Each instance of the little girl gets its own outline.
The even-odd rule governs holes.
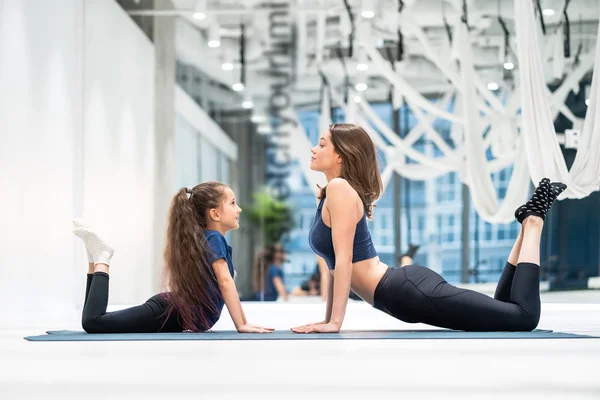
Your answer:
[[[233,278],[232,248],[228,245],[224,236],[229,231],[239,228],[239,215],[242,210],[236,203],[234,192],[222,182],[204,182],[191,189],[181,188],[174,197],[170,207],[164,259],[165,275],[169,291],[155,295],[141,305],[118,311],[107,313],[109,286],[109,264],[115,250],[104,241],[83,220],[74,220],[74,233],[84,241],[87,251],[89,266],[82,320],[83,329],[89,333],[180,332],[185,331],[201,332],[209,330],[219,319],[225,304],[239,333],[270,333],[273,329],[249,324],[243,311]]]

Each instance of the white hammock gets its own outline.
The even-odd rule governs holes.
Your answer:
[[[528,183],[529,179],[522,145],[518,146],[514,168],[502,206],[498,206],[498,200],[488,167],[484,142],[479,124],[478,111],[476,107],[476,88],[472,78],[475,73],[474,69],[472,51],[467,29],[465,23],[460,22],[456,31],[456,40],[460,49],[461,81],[463,86],[462,95],[465,125],[465,177],[464,181],[469,187],[474,207],[481,218],[489,223],[506,223],[514,220],[514,210],[526,201],[528,194]]]
[[[522,99],[522,120],[529,170],[532,180],[536,182],[545,177],[566,183],[568,187],[559,198],[584,198],[592,192],[600,189],[600,104],[598,97],[600,73],[600,28],[598,32],[594,70],[591,88],[591,96],[580,139],[579,148],[570,171],[568,170],[555,133],[551,111],[547,96],[548,89],[545,83],[533,9],[532,0],[515,0],[515,17]]]

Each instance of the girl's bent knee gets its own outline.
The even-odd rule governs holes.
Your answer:
[[[83,318],[82,321],[82,327],[85,332],[89,334],[99,333],[103,333],[100,328],[96,322],[93,318]]]

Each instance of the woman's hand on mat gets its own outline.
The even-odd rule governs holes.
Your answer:
[[[274,331],[274,328],[267,328],[252,324],[244,324],[237,328],[238,333],[270,333]]]
[[[323,321],[322,321],[314,323],[310,323],[302,326],[303,327],[311,326],[320,325],[328,324],[330,322],[326,320],[325,320]]]
[[[310,324],[292,328],[293,333],[337,333],[341,330],[341,326],[330,322],[327,323],[323,322],[324,323]]]

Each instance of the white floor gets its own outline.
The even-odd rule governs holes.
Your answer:
[[[272,341],[78,342],[29,342],[22,339],[26,335],[42,334],[46,329],[80,329],[78,314],[54,319],[52,324],[0,328],[0,399],[118,399],[179,399],[183,398],[224,399],[393,399],[408,398],[565,399],[600,399],[600,339],[506,340],[384,340]],[[600,336],[600,291],[543,293],[543,311],[539,328],[590,335]],[[313,299],[303,302],[267,304],[245,303],[244,308],[250,322],[282,329],[308,322],[317,322],[323,315],[324,305]],[[424,325],[409,325],[393,319],[361,302],[350,302],[343,329],[432,329]],[[231,322],[225,312],[215,329],[233,329]],[[568,298],[579,299],[581,303],[567,303]]]

